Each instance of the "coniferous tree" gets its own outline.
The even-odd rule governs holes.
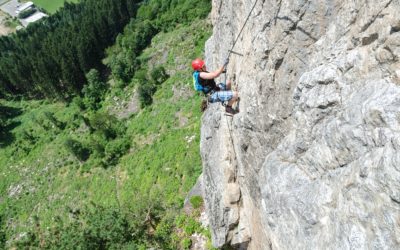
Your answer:
[[[84,0],[77,4],[66,2],[63,8],[46,19],[30,25],[25,29],[7,37],[0,37],[0,96],[21,95],[31,98],[40,98],[44,97],[69,99],[80,92],[86,82],[85,75],[91,68],[103,69],[101,61],[104,56],[104,50],[113,43],[126,24],[131,21],[125,29],[126,36],[117,40],[117,45],[109,51],[112,55],[107,64],[116,78],[126,83],[131,80],[140,63],[137,58],[141,52],[150,42],[153,36],[160,31],[171,29],[178,23],[184,24],[196,18],[206,16],[209,11],[209,0],[151,0],[147,1],[139,0]]]
[[[64,7],[56,13],[43,21],[29,25],[26,29],[8,37],[0,37],[0,96],[22,94],[28,97],[46,97],[69,98],[73,95],[79,93],[86,81],[85,74],[92,68],[102,68],[101,60],[104,56],[104,49],[112,44],[116,37],[134,14],[140,0],[86,0],[76,4],[66,2]]]

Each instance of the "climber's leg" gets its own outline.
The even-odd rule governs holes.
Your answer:
[[[232,97],[228,102],[228,106],[231,106],[232,108],[232,106],[236,101],[238,98],[238,92],[236,91],[232,91]]]
[[[226,83],[226,90],[231,90],[231,80],[227,80]]]
[[[219,83],[218,86],[222,91],[226,91],[231,90],[231,81],[229,80],[225,83]]]

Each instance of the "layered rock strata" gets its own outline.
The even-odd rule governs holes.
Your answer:
[[[259,0],[234,50],[244,56],[232,54],[228,70],[228,78],[233,79],[241,97],[240,112],[232,118],[224,115],[222,106],[215,104],[211,105],[202,118],[201,151],[203,162],[203,187],[214,247],[228,245],[244,249],[400,249],[400,15],[400,4],[398,0],[366,1],[357,0],[353,1]],[[217,68],[224,60],[255,1],[213,1],[212,20],[215,30],[206,45],[206,61],[209,69]]]

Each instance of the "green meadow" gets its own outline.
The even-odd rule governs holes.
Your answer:
[[[64,5],[65,0],[33,0],[31,1],[35,3],[34,4],[44,9],[50,13],[54,13],[60,8]],[[80,1],[78,0],[69,0],[67,2],[75,3]]]

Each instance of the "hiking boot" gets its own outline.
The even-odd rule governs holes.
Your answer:
[[[237,98],[235,109],[234,109],[236,113],[239,113],[239,107],[240,101],[240,97],[238,97],[238,100]]]
[[[233,115],[237,113],[231,106],[226,106],[225,109],[226,113],[231,114]]]
[[[200,105],[201,112],[203,112],[207,109],[208,105],[208,101],[206,100],[202,100],[201,107]]]

